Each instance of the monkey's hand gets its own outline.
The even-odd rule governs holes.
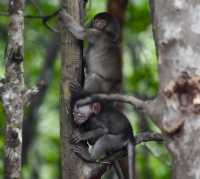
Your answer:
[[[71,142],[74,144],[81,143],[79,142],[83,141],[83,139],[81,133],[77,131],[73,132],[73,133],[71,137]]]

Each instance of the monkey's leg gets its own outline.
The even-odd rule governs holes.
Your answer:
[[[113,84],[113,83],[108,81],[104,79],[100,76],[98,74],[92,73],[90,74],[88,74],[86,78],[84,86],[84,90],[85,92],[90,94],[99,93],[107,93],[111,92]]]
[[[71,148],[74,153],[80,158],[84,161],[88,163],[99,163],[94,159],[92,159],[90,154],[87,149],[82,146],[77,145],[73,145],[72,148]]]
[[[92,158],[100,159],[104,159],[107,155],[111,155],[114,152],[118,151],[124,147],[126,142],[122,135],[115,135],[107,134],[109,135],[105,135],[98,139],[94,145],[94,146],[90,153],[91,153]]]
[[[99,161],[103,161],[101,160],[104,159],[110,154],[112,155],[112,153],[117,151],[123,148],[125,143],[124,138],[120,135],[104,135],[103,137],[99,138],[92,149],[90,153],[91,154],[91,158],[95,159]],[[119,179],[124,179],[124,176],[120,167],[117,161],[115,160],[112,161],[112,162],[116,171],[116,175],[117,174]],[[108,161],[109,163],[109,160],[103,160],[106,162]]]
[[[92,130],[88,132],[86,132],[79,134],[81,133],[76,133],[72,134],[72,140],[71,138],[72,143],[76,143],[74,144],[81,142],[81,141],[85,141],[89,140],[96,139],[106,134],[107,133],[107,129],[105,128],[97,128],[99,129]]]

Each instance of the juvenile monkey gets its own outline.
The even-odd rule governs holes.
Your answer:
[[[80,132],[73,134],[72,138],[72,142],[75,144],[88,141],[89,143],[93,145],[89,150],[88,154],[84,149],[79,146],[74,146],[74,151],[79,157],[88,162],[92,162],[104,160],[111,155],[121,150],[127,149],[128,153],[129,171],[129,179],[133,179],[134,177],[133,167],[134,163],[134,152],[135,148],[134,143],[134,139],[131,126],[126,116],[120,112],[112,106],[108,105],[102,105],[98,102],[97,102],[79,107],[75,106],[74,113],[74,119],[76,124],[80,126]]]
[[[121,80],[121,75],[119,71],[121,68],[121,64],[120,64],[117,52],[119,43],[118,44],[119,30],[120,30],[118,22],[112,15],[106,12],[100,13],[95,16],[92,21],[89,29],[86,29],[74,20],[65,10],[61,10],[59,14],[59,18],[61,19],[65,27],[73,34],[76,39],[82,40],[86,39],[88,42],[88,48],[86,49],[85,60],[85,65],[86,71],[85,80],[83,88],[83,93],[87,95],[97,93],[113,93],[119,91]]]

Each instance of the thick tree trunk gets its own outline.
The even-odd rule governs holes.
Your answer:
[[[156,44],[157,48],[160,80],[160,88],[157,100],[157,108],[154,112],[155,116],[155,121],[158,125],[166,134],[166,144],[172,155],[173,165],[173,179],[200,179],[200,173],[200,111],[200,49],[200,1],[194,0],[187,1],[185,0],[153,0],[151,1],[153,20],[153,26]]]
[[[80,90],[81,78],[81,71],[82,71],[81,67],[82,53],[80,44],[61,24],[61,56],[62,60],[61,65],[61,100],[60,123],[61,147],[62,174],[62,179],[81,179],[83,174],[83,164],[80,159],[79,160],[71,150],[69,141],[73,128],[72,118],[71,113],[71,100],[72,96],[75,91]],[[80,7],[79,0],[62,0],[62,6],[67,7],[67,12],[71,14],[79,23],[80,21]]]
[[[24,4],[24,0],[9,0],[9,12],[11,17],[11,21],[8,30],[8,39],[9,39],[7,48],[6,57],[6,77],[4,81],[4,84],[0,85],[1,87],[1,95],[6,115],[7,120],[6,121],[6,132],[5,153],[5,179],[21,179],[21,160],[22,138],[22,131],[23,111],[23,107],[24,103],[23,98],[24,87],[23,70],[23,41],[24,19],[23,14]]]

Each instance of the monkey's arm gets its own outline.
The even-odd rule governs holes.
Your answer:
[[[96,38],[98,38],[100,32],[94,29],[89,29],[87,32],[86,30],[83,26],[78,23],[73,17],[66,12],[67,11],[63,9],[63,10],[60,11],[58,17],[59,15],[59,18],[62,22],[66,29],[68,29],[75,37],[76,38],[80,40],[85,40],[83,39],[87,38],[89,42],[92,42],[96,40]]]
[[[63,9],[63,10],[60,11],[58,17],[59,15],[59,18],[62,22],[65,28],[69,30],[77,39],[82,40],[85,38],[86,34],[86,32],[83,26],[82,26],[78,23],[76,21],[73,17],[66,12],[67,11]]]
[[[100,128],[86,132],[82,133],[74,133],[72,136],[72,143],[78,143],[82,141],[88,141],[86,140],[96,139],[106,134],[107,133],[107,129],[105,128]]]

